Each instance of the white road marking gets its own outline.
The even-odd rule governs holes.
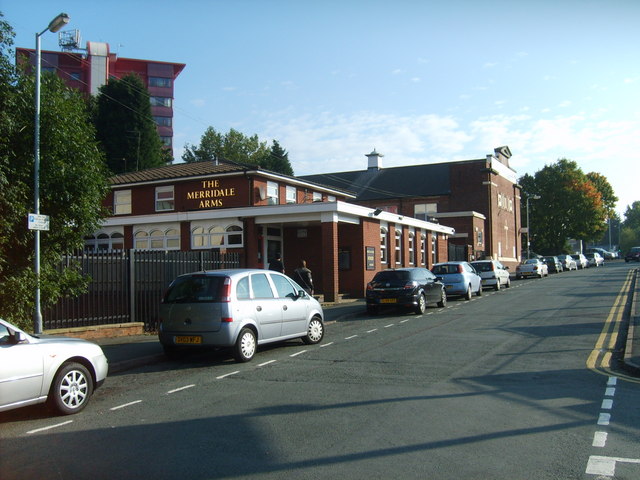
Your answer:
[[[394,326],[394,324],[389,324],[385,326],[384,327],[384,328],[388,328]]]
[[[406,319],[399,322],[402,323],[400,324],[408,322],[410,319]],[[430,313],[429,313],[427,314],[432,314]]]
[[[331,345],[335,342],[331,342],[324,344],[320,345],[320,348],[326,347]]]
[[[290,357],[295,357],[304,353],[308,351],[307,350],[304,350],[300,351],[290,355]]]
[[[192,384],[188,385],[171,390],[167,392],[167,394],[171,394],[185,390],[191,388],[195,387],[195,384]]]
[[[240,373],[239,371],[235,371],[219,376],[217,376],[216,379],[222,379],[227,377],[233,375]]]
[[[27,434],[32,434],[37,433],[48,430],[60,427],[68,424],[73,423],[73,420],[69,420],[67,421],[53,425],[32,430],[27,432]]]
[[[604,399],[601,407],[604,410],[611,410],[613,406],[613,400],[609,399]]]
[[[600,413],[600,415],[598,421],[598,425],[609,425],[610,423],[611,414],[607,413]]]
[[[258,364],[258,367],[260,367],[268,365],[276,362],[278,360],[272,359],[274,360],[269,360],[269,361]]]
[[[112,408],[109,410],[113,411],[130,406],[137,404],[142,402],[142,400],[138,400],[131,402],[121,405]]]
[[[617,383],[617,377],[609,377],[609,379],[607,383],[608,386],[615,386]]]
[[[616,457],[609,457],[592,455],[589,458],[585,474],[601,475],[613,477],[615,473],[616,462],[640,464],[640,459],[635,459]]]
[[[614,396],[615,394],[616,389],[612,387],[608,387],[605,392],[605,396]]]
[[[595,432],[593,441],[592,446],[601,448],[606,446],[607,436],[608,436],[607,432],[598,431],[596,432]]]
[[[365,333],[370,333],[374,332],[378,330],[379,329],[375,328],[370,330],[369,330]]]
[[[345,338],[345,340],[353,339],[354,338],[358,336],[357,334],[355,335],[353,335]]]

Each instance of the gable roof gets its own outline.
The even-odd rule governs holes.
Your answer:
[[[358,201],[388,199],[403,197],[419,197],[443,195],[451,194],[450,177],[450,163],[439,163],[378,169],[370,168],[366,170],[308,175],[299,178],[337,188],[350,190],[356,192],[356,197]]]

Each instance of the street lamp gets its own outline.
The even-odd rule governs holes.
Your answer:
[[[532,196],[527,196],[526,203],[527,225],[527,259],[531,258],[530,257],[530,241],[531,231],[529,215],[529,202],[531,199],[536,200],[542,198],[538,195],[530,195]]]
[[[71,18],[65,13],[61,13],[50,22],[46,29],[39,33],[36,33],[36,67],[35,90],[34,151],[34,201],[35,215],[40,216],[39,181],[40,147],[40,91],[41,69],[41,44],[40,37],[48,31],[55,33],[68,23]],[[35,255],[34,268],[36,280],[34,322],[34,331],[36,335],[42,333],[42,315],[40,305],[40,231],[37,227],[35,230],[35,244],[34,251]]]

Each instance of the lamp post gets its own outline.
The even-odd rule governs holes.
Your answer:
[[[34,149],[34,206],[36,215],[40,215],[39,181],[40,147],[40,91],[41,69],[41,42],[40,37],[48,31],[55,33],[61,28],[69,22],[70,18],[66,13],[61,13],[50,22],[46,29],[39,33],[36,33],[36,67],[35,90]],[[40,229],[35,229],[35,244],[34,251],[35,255],[34,268],[36,280],[34,319],[34,332],[38,334],[42,333],[42,315],[40,305]]]
[[[526,203],[527,225],[527,259],[531,258],[530,257],[530,240],[531,232],[529,214],[529,202],[531,199],[536,200],[542,198],[538,195],[529,195],[531,196],[527,196]]]

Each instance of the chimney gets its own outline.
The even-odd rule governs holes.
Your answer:
[[[369,154],[364,155],[368,158],[368,169],[373,169],[380,170],[382,167],[381,157],[385,156],[383,155],[378,153],[375,149]]]

